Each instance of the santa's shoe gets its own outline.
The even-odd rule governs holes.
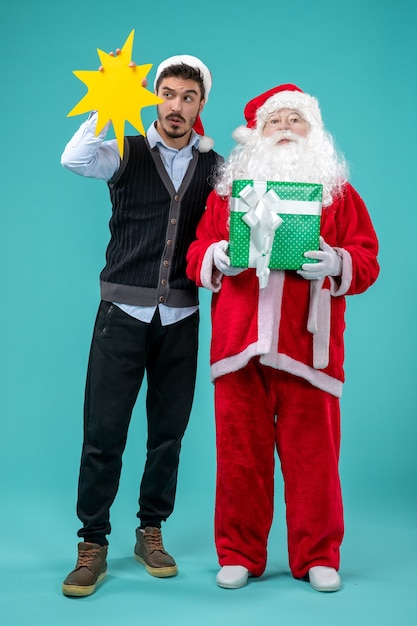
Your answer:
[[[338,573],[334,568],[323,566],[315,566],[309,569],[309,580],[310,584],[316,591],[325,592],[331,592],[338,591],[341,587],[341,579]]]
[[[248,578],[250,574],[248,569],[246,567],[238,565],[231,566],[227,565],[221,568],[216,577],[216,581],[217,585],[223,588],[230,589],[237,589],[242,587],[246,585]]]

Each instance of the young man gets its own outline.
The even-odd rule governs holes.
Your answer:
[[[162,62],[156,71],[155,92],[164,101],[157,106],[158,120],[150,126],[146,136],[127,137],[122,161],[115,140],[105,141],[107,128],[95,137],[96,113],[91,114],[67,145],[61,159],[62,164],[75,173],[107,181],[112,204],[111,236],[106,255],[106,264],[100,275],[101,300],[93,333],[86,384],[84,419],[84,438],[79,478],[77,513],[82,525],[76,566],[63,583],[63,594],[74,596],[89,596],[106,574],[107,536],[111,531],[109,511],[117,492],[129,422],[145,372],[147,376],[147,416],[148,428],[147,457],[140,488],[137,537],[134,555],[152,576],[167,577],[177,574],[176,561],[164,550],[160,525],[173,512],[181,442],[189,419],[195,386],[199,318],[197,288],[185,275],[186,253],[204,209],[218,155],[211,149],[213,142],[204,135],[200,116],[213,83],[208,68],[196,57],[185,55],[172,57]]]
[[[340,399],[343,382],[343,344],[345,296],[364,292],[378,277],[377,239],[366,208],[361,198],[348,182],[345,162],[334,150],[332,139],[324,129],[317,100],[292,84],[277,86],[250,101],[245,109],[246,127],[238,128],[234,136],[242,144],[233,151],[213,192],[188,254],[188,277],[213,292],[212,319],[211,371],[215,386],[216,438],[218,467],[215,524],[216,543],[221,569],[217,576],[217,584],[225,589],[245,586],[249,575],[261,576],[266,566],[268,536],[273,516],[274,476],[274,449],[278,451],[284,479],[290,568],[295,578],[307,577],[317,591],[335,591],[340,588],[339,551],[344,532],[342,502],[338,468],[340,441]],[[300,270],[271,270],[266,283],[261,284],[254,270],[231,267],[228,255],[231,183],[237,179],[318,183],[323,185],[320,251],[305,251],[304,257],[318,261],[303,264]]]

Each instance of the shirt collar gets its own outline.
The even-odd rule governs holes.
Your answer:
[[[179,151],[167,145],[161,136],[158,132],[156,128],[156,122],[153,122],[148,129],[146,135],[151,149],[152,149],[159,144],[167,148],[165,149]],[[193,130],[192,130],[188,144],[183,147],[189,149],[193,147],[197,149],[200,142],[200,136]]]

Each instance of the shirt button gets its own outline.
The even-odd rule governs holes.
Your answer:
[[[168,239],[167,244],[169,247],[172,246],[172,240],[169,240]]]
[[[168,267],[169,265],[169,261],[165,260],[163,263],[164,267]]]
[[[174,200],[176,202],[180,201],[179,200],[179,195],[175,195]]]
[[[161,282],[161,284],[165,286],[167,284],[167,280],[166,279],[162,279]]]
[[[171,224],[175,225],[177,222],[176,218],[172,218],[171,220]]]
[[[160,296],[159,298],[159,302],[161,303],[164,302],[165,299],[164,296]]]

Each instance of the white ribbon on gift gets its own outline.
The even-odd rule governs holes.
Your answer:
[[[242,220],[248,225],[251,230],[251,241],[256,250],[255,260],[256,274],[259,280],[259,284],[261,289],[267,286],[270,272],[269,263],[273,244],[275,231],[281,225],[283,221],[277,213],[280,200],[276,192],[272,189],[261,195],[250,185],[246,185],[239,193],[239,197],[249,206],[249,210],[243,215]]]

